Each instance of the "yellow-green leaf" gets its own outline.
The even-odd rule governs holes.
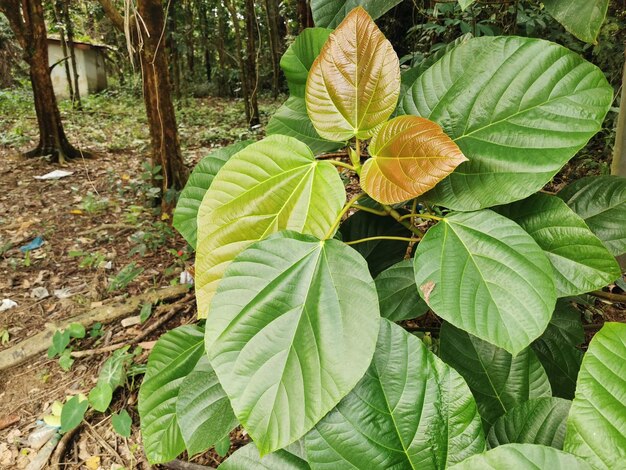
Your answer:
[[[467,160],[459,148],[443,131],[439,125],[427,119],[415,116],[400,116],[384,124],[371,141],[369,151],[372,156],[363,167],[361,175],[361,186],[372,198],[384,204],[394,204],[414,198],[433,188],[436,184],[453,171],[458,165]]]
[[[335,141],[344,141],[355,136],[361,139],[370,138],[392,113],[396,106],[400,89],[400,79],[399,60],[391,44],[384,36],[363,8],[359,7],[353,10],[330,36],[311,68],[307,82],[305,95],[310,118],[321,137]]]

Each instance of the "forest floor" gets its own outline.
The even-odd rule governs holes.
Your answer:
[[[95,153],[95,158],[73,161],[61,169],[73,173],[60,179],[44,180],[35,179],[57,168],[42,160],[25,160],[19,153],[36,145],[37,127],[28,91],[0,92],[0,296],[0,300],[9,299],[18,305],[0,312],[0,353],[38,334],[80,314],[118,306],[147,291],[162,292],[180,284],[193,264],[193,252],[151,203],[151,170],[147,162],[147,125],[140,97],[121,93],[111,93],[85,98],[82,111],[73,111],[67,102],[61,103],[66,132],[72,143]],[[69,443],[62,461],[65,469],[114,469],[149,468],[142,451],[136,407],[139,381],[134,378],[143,372],[150,349],[163,331],[195,320],[195,303],[192,294],[183,289],[160,305],[143,303],[122,318],[89,326],[83,339],[73,339],[66,359],[48,358],[44,350],[14,367],[0,371],[0,469],[24,468],[45,451],[40,448],[51,435],[46,435],[42,419],[51,414],[54,402],[79,393],[87,395],[96,383],[100,369],[116,345],[131,344],[132,364],[126,386],[117,390],[107,413],[90,412],[72,439],[62,440],[62,445]],[[241,101],[206,98],[183,100],[178,113],[180,139],[189,168],[216,147],[258,135],[246,128]],[[593,148],[573,161],[553,182],[554,191],[572,178],[607,171],[606,157]],[[618,306],[589,298],[583,313],[590,336],[605,321],[626,319],[626,312]],[[129,439],[113,431],[111,413],[127,409],[133,422]],[[221,459],[212,451],[194,458],[193,462],[216,467]],[[263,125],[282,101],[261,100]],[[231,452],[246,440],[239,432],[231,437]],[[24,253],[20,248],[36,240],[44,241],[40,247]]]

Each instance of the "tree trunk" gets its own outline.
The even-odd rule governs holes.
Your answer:
[[[618,118],[616,133],[616,138],[614,148],[614,152],[611,171],[613,175],[616,175],[626,177],[626,91],[624,87],[626,86],[626,49],[625,51],[625,62],[623,72],[620,106],[620,110]]]
[[[243,50],[243,43],[237,13],[231,0],[224,0],[224,4],[228,10],[232,20],[235,36],[235,47],[237,60],[239,68],[240,77],[242,92],[244,100],[246,122],[251,123],[251,112],[249,86],[249,81],[247,75],[247,69],[242,50]]]
[[[279,17],[278,4],[277,0],[266,0],[264,1],[268,27],[268,35],[270,50],[270,54],[272,62],[272,90],[274,99],[277,99],[280,87],[280,60],[282,53],[282,49],[281,38],[279,30]]]
[[[256,13],[253,0],[245,0],[245,17],[247,36],[246,57],[246,75],[248,80],[250,116],[248,123],[250,127],[256,126],[260,124],[257,96],[258,86],[258,73],[256,55],[257,54],[255,40],[258,34]]]
[[[228,85],[228,81],[226,76],[226,72],[228,64],[224,39],[228,33],[225,18],[225,13],[222,7],[222,3],[218,1],[218,5],[216,10],[218,27],[218,33],[214,37],[217,54],[218,64],[217,83],[219,96],[226,96],[231,95]]]
[[[304,30],[305,28],[314,27],[313,18],[309,2],[309,0],[297,0],[297,9],[298,21],[300,25],[300,31]]]
[[[169,24],[167,30],[167,45],[169,50],[169,54],[171,58],[171,75],[174,94],[177,100],[180,100],[181,96],[180,65],[178,47],[176,39],[177,32],[176,9],[176,2],[170,6],[169,15],[167,20]]]
[[[61,19],[63,9],[62,0],[57,0],[51,3],[55,20],[58,25],[59,25],[60,39],[64,61],[64,67],[66,75],[66,80],[68,85],[69,95],[72,102],[74,101],[74,95],[69,59],[69,53],[66,40],[65,27],[62,22]]]
[[[77,71],[77,67],[73,36],[73,27],[69,12],[69,0],[65,0],[63,3],[63,13],[65,29],[67,33],[67,39],[71,61],[74,80],[74,93],[72,98],[73,107],[77,109],[82,109],[81,97],[79,87],[79,76]]]
[[[39,130],[39,143],[35,149],[26,153],[26,157],[50,156],[50,161],[62,163],[66,160],[78,157],[82,154],[68,142],[63,129],[60,113],[57,104],[50,75],[46,28],[41,0],[23,0],[20,4],[19,0],[0,0],[0,9],[6,16],[24,52],[24,58],[28,65],[33,91],[35,107]]]

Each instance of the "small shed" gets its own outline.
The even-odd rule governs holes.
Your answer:
[[[75,41],[73,45],[76,59],[76,66],[78,78],[79,92],[81,96],[85,96],[91,93],[101,91],[107,88],[107,80],[105,64],[105,56],[108,46]],[[51,71],[51,76],[55,94],[59,98],[66,98],[70,96],[65,67],[63,50],[60,38],[50,37],[47,40],[48,44],[49,66],[56,64]],[[70,61],[70,73],[73,81],[73,75]],[[69,56],[69,49],[67,53]]]

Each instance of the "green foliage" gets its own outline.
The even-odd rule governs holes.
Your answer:
[[[114,277],[110,278],[109,283],[106,291],[111,292],[124,289],[137,277],[144,271],[144,268],[136,266],[136,262],[131,262],[122,268]]]
[[[122,409],[119,413],[115,413],[111,416],[111,420],[113,427],[116,433],[125,438],[130,437],[131,431],[132,420],[130,416],[126,410]]]
[[[63,406],[61,413],[61,426],[60,431],[63,433],[70,431],[80,424],[87,410],[89,403],[86,398],[75,395],[67,401]]]

